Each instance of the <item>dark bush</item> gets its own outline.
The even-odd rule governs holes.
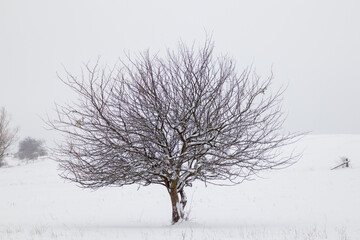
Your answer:
[[[30,137],[28,137],[19,142],[19,149],[16,155],[19,159],[23,159],[32,160],[39,158],[38,157],[47,155],[47,152],[45,147],[44,146],[44,141],[35,139]]]

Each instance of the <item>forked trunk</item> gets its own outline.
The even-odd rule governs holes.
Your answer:
[[[187,200],[184,192],[182,188],[180,191],[181,200],[180,202],[179,195],[179,194],[176,187],[176,184],[172,184],[171,188],[169,189],[168,190],[171,199],[172,209],[172,224],[173,224],[177,223],[180,219],[184,219],[185,215],[184,210]]]

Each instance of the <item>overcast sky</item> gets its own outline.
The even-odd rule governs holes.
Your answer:
[[[180,39],[191,44],[194,41],[203,42],[206,31],[212,34],[217,52],[226,53],[236,59],[238,70],[253,65],[260,74],[266,78],[273,69],[275,86],[288,85],[287,90],[284,96],[284,109],[288,115],[284,128],[290,131],[310,131],[321,134],[350,133],[360,134],[360,0],[301,0],[297,1],[281,0],[236,0],[232,1],[188,0],[177,1],[167,0],[38,0],[0,0],[0,106],[4,106],[12,116],[14,125],[20,126],[20,137],[31,136],[37,138],[48,139],[52,134],[43,129],[42,117],[53,114],[54,101],[61,103],[72,98],[70,92],[58,79],[56,73],[63,73],[62,64],[72,71],[78,71],[82,63],[101,56],[103,61],[113,63],[126,52],[138,52],[148,48],[155,52],[175,47]]]

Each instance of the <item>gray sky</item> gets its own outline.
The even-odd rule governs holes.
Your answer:
[[[175,47],[180,39],[189,43],[195,41],[202,42],[205,37],[205,30],[213,35],[217,52],[227,53],[235,59],[239,70],[252,64],[263,77],[268,76],[272,67],[275,77],[274,86],[288,85],[284,101],[284,109],[288,115],[285,128],[291,131],[312,131],[316,133],[360,133],[360,0],[303,0],[299,1],[279,0],[235,0],[231,1],[191,0],[174,1],[170,0],[51,0],[0,0],[0,106],[5,106],[8,112],[12,115],[13,123],[19,126],[21,137],[30,136],[37,138],[48,139],[52,134],[43,129],[43,123],[41,119],[46,113],[53,114],[54,101],[61,103],[71,98],[70,91],[57,80],[56,72],[62,73],[62,63],[71,71],[77,72],[81,64],[101,56],[103,60],[111,64],[119,57],[124,56],[124,51],[138,52],[148,48],[155,52]]]

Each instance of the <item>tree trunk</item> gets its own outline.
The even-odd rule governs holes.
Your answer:
[[[181,201],[180,202],[182,206],[183,210],[184,210],[187,203],[187,198],[185,193],[183,189],[183,187],[179,192],[181,197]]]
[[[180,219],[184,219],[185,216],[184,209],[187,202],[187,201],[184,190],[182,188],[178,193],[177,186],[177,182],[173,182],[171,185],[170,189],[168,189],[169,194],[171,199],[172,209],[172,224],[173,224],[177,223]],[[179,198],[179,193],[180,193],[181,198],[181,202]]]
[[[170,199],[171,197],[172,211],[172,224],[174,224],[178,222],[180,220],[181,216],[180,204],[178,195],[176,187],[174,188],[169,189]]]

